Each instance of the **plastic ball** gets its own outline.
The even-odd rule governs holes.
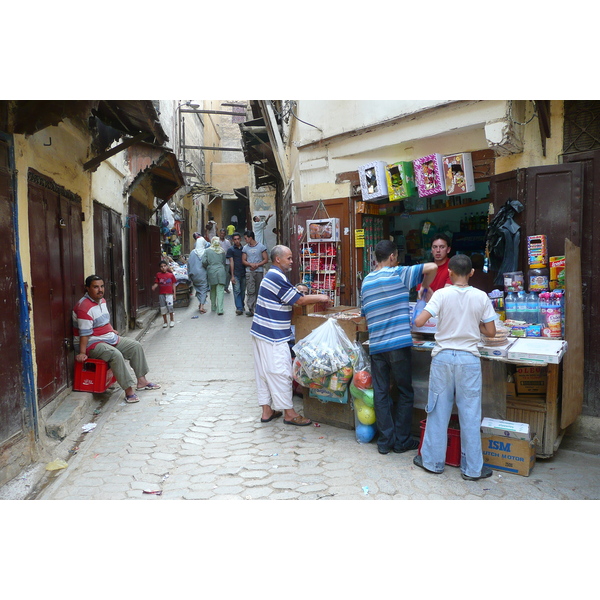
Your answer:
[[[373,425],[365,425],[360,423],[356,425],[355,433],[357,441],[361,443],[368,443],[372,440],[375,435],[376,431],[376,427]]]
[[[371,389],[369,390],[364,390],[364,393],[362,399],[364,403],[367,407],[374,407],[373,390]]]
[[[362,403],[363,405],[358,407],[357,414],[358,419],[362,424],[366,425],[370,425],[376,422],[376,417],[374,409]]]

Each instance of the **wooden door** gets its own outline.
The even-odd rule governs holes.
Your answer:
[[[300,282],[299,271],[300,242],[306,239],[306,221],[328,217],[340,219],[341,252],[341,260],[338,260],[338,269],[340,269],[340,304],[348,306],[356,306],[358,299],[356,291],[356,283],[351,231],[354,226],[354,214],[350,209],[350,198],[322,200],[323,207],[319,209],[319,201],[294,204],[293,207],[295,212],[293,220],[292,235],[290,242],[290,247],[293,253],[294,261],[292,273],[292,283]]]
[[[67,196],[60,187],[48,180],[30,171],[28,189],[29,230],[31,263],[34,336],[36,351],[38,405],[43,407],[72,383],[74,358],[72,350],[72,328],[71,315],[74,303],[82,296],[84,279],[83,266],[81,208],[81,201],[73,195]]]
[[[111,323],[114,328],[121,333],[125,332],[127,327],[123,277],[124,273],[121,218],[120,214],[109,208],[94,201],[94,231],[95,273],[104,278],[105,284],[105,297],[111,317]]]
[[[22,436],[24,425],[24,417],[25,399],[23,369],[21,354],[22,345],[20,332],[21,312],[19,298],[20,279],[17,270],[17,263],[15,225],[15,207],[10,164],[10,148],[8,143],[0,138],[0,236],[2,240],[0,247],[0,304],[2,308],[2,326],[0,330],[0,379],[2,386],[0,393],[0,450]]]

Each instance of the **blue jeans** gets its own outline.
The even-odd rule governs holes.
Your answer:
[[[423,443],[421,449],[423,464],[429,471],[440,472],[444,470],[447,447],[447,431],[455,398],[460,422],[461,456],[461,471],[466,475],[476,477],[480,476],[483,462],[480,427],[481,423],[481,400],[482,380],[480,359],[469,352],[456,350],[441,350],[432,360],[430,373],[428,401],[426,409],[428,413]]]
[[[412,439],[411,434],[413,404],[414,394],[412,385],[411,366],[411,348],[409,347],[376,354],[370,356],[374,395],[374,405],[376,416],[376,423],[379,434],[377,445],[379,449],[385,451],[392,449],[403,450],[408,446]],[[390,394],[390,386],[391,376],[398,388],[399,396],[398,400],[395,404]]]
[[[235,275],[235,282],[233,285],[234,303],[235,301],[236,310],[240,311],[244,311],[244,302],[246,286],[246,279],[245,274],[242,277]]]

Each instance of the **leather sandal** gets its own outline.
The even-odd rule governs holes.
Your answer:
[[[290,420],[285,420],[284,418],[284,423],[286,424],[298,426],[306,426],[312,424],[312,422],[310,419],[306,418],[301,415],[297,415],[297,416]]]

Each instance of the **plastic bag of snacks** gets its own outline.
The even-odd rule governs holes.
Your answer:
[[[353,398],[353,403],[355,419],[355,433],[357,442],[362,443],[369,443],[377,432],[373,398],[372,376],[369,357],[363,348],[359,346],[358,353],[358,357],[355,364],[354,374],[349,387],[350,392]]]
[[[304,372],[310,379],[315,380],[325,377],[345,367],[352,366],[356,360],[357,348],[349,339],[335,319],[328,318],[323,325],[319,326],[308,335],[293,346],[293,351]]]

